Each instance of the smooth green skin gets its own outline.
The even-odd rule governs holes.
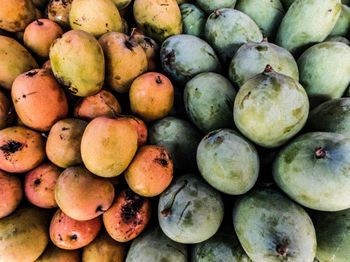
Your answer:
[[[349,6],[343,4],[341,10],[341,12],[336,24],[330,34],[330,36],[348,36],[350,31],[350,7],[347,7]]]
[[[196,244],[192,248],[192,262],[228,262],[226,261],[235,262],[253,262],[246,254],[238,241],[237,236],[233,234],[226,232],[222,232],[220,231],[211,238],[201,243]]]
[[[208,17],[205,27],[205,36],[208,42],[217,52],[219,56],[225,64],[229,64],[236,51],[238,50],[240,46],[249,41],[255,42],[259,42],[263,40],[262,34],[258,26],[250,17],[243,13],[234,9],[224,8],[217,11],[219,15],[214,12]]]
[[[329,36],[325,39],[325,43],[326,41],[333,42],[340,42],[344,43],[348,45],[350,45],[350,41],[346,38],[342,36]]]
[[[278,186],[292,199],[302,205],[309,208],[322,211],[339,211],[350,207],[350,138],[344,136],[340,134],[324,132],[312,132],[300,136],[280,151],[273,165],[273,177]],[[326,158],[316,159],[315,151],[320,146],[326,153]]]
[[[202,138],[202,134],[189,122],[178,118],[172,117],[167,117],[155,122],[149,129],[149,144],[162,146],[165,147],[170,154],[172,158],[174,166],[174,169],[188,171],[196,169],[196,153],[197,147]]]
[[[276,39],[276,44],[286,49],[292,53],[297,53],[306,45],[316,42],[322,42],[330,33],[335,25],[340,14],[341,8],[340,0],[296,0],[286,13],[279,28]]]
[[[207,133],[210,131],[220,128],[227,127],[233,127],[232,118],[233,120],[233,114],[232,112],[234,100],[236,95],[236,91],[228,79],[216,73],[209,72],[199,74],[188,82],[187,83],[184,90],[184,103],[187,113],[191,120],[202,132]]]
[[[240,47],[232,59],[229,69],[229,79],[238,87],[242,86],[246,81],[254,76],[263,72],[268,64],[272,66],[276,72],[289,76],[298,81],[299,79],[299,73],[296,61],[292,55],[286,50],[272,43],[265,41],[258,43],[248,42]]]
[[[281,0],[238,0],[237,4],[235,8],[236,9],[246,14],[255,21],[255,22],[260,28],[264,36],[266,36],[270,39],[274,39],[281,21],[285,13],[284,9],[280,1]]]
[[[171,36],[164,41],[161,47],[160,53],[161,63],[164,70],[171,78],[180,84],[184,84],[196,75],[203,72],[219,72],[221,68],[219,60],[211,46],[203,40],[195,36],[181,34],[179,35]]]
[[[209,14],[210,13],[215,10],[216,10],[224,8],[234,8],[236,3],[236,0],[195,0],[195,4],[203,10]]]
[[[163,232],[172,240],[180,243],[191,244],[199,243],[208,239],[214,235],[218,230],[223,219],[224,211],[224,205],[220,194],[199,178],[198,175],[187,174],[177,178],[160,196],[158,207],[158,216],[159,224]]]
[[[324,42],[315,45],[306,50],[299,58],[297,62],[298,64],[300,76],[300,82],[305,89],[311,100],[320,99],[324,99],[326,100],[334,98],[338,98],[342,96],[350,83],[350,47],[344,43],[336,42]]]
[[[186,34],[193,35],[202,38],[204,38],[204,29],[207,17],[205,13],[200,9],[194,5],[192,4],[180,4],[180,9],[182,17],[183,29],[183,33]]]
[[[22,207],[18,209],[12,214],[0,220],[0,261],[5,262],[31,262],[37,259],[44,251],[49,241],[49,237],[48,233],[49,227],[49,214],[45,211],[36,207],[30,206],[32,207]]]
[[[334,99],[323,103],[314,109],[310,112],[307,124],[308,129],[314,131],[331,132],[341,134],[345,136],[350,136],[350,98],[340,98]]]
[[[105,62],[102,48],[96,39],[88,33],[80,30],[71,30],[62,35],[62,37],[54,41],[51,46],[49,55],[53,72],[56,78],[60,83],[68,88],[68,91],[74,95],[83,97],[93,95],[100,91],[104,83],[105,71]]]
[[[296,1],[294,0],[281,0],[281,2],[283,5],[286,11],[287,9],[288,11],[288,9],[293,3],[294,2]]]
[[[316,251],[316,239],[315,230],[312,222],[305,210],[278,192],[270,189],[263,190],[256,190],[240,199],[236,204],[233,211],[233,219],[234,227],[240,242],[244,250],[253,261],[266,262],[278,262],[282,261],[297,262],[313,262]],[[280,255],[276,250],[278,246],[285,246],[287,249],[287,259]]]
[[[168,238],[162,231],[159,227],[151,228],[146,231],[134,240],[133,241],[129,250],[126,258],[126,262],[143,262],[147,261],[158,262],[187,262],[187,249],[185,245],[180,243],[175,242]]]
[[[220,129],[211,132],[203,138],[198,147],[197,152],[197,163],[200,173],[207,182],[216,189],[227,194],[234,195],[238,195],[243,194],[250,190],[254,185],[258,177],[259,171],[259,156],[254,146],[248,141],[239,135],[236,131],[229,129]]]
[[[317,251],[316,255],[317,259],[321,262],[329,262],[333,261],[340,262],[349,262],[350,252],[349,248],[350,242],[350,209],[338,212],[315,212],[311,215],[314,219],[315,227],[317,235]]]
[[[298,82],[291,78],[273,71],[273,72],[260,74],[248,80],[240,89],[236,97],[234,105],[234,120],[237,128],[248,138],[252,141],[261,146],[269,148],[280,146],[286,142],[301,130],[306,122],[309,111],[309,103],[307,95],[304,89]]]

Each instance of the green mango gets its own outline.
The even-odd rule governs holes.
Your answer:
[[[219,72],[221,68],[220,62],[211,46],[203,40],[195,36],[181,34],[179,35],[171,36],[164,41],[161,47],[160,53],[161,63],[164,70],[174,81],[180,84],[184,84],[196,75],[203,72]]]
[[[314,219],[317,238],[317,249],[316,256],[319,262],[326,262],[330,261],[341,262],[348,262],[350,257],[350,251],[349,247],[350,239],[350,209],[345,210],[337,212],[315,212],[311,215]]]
[[[338,133],[350,137],[350,98],[339,98],[337,99],[333,99],[323,103],[315,108],[310,112],[309,117],[307,124],[308,129],[313,131],[317,131]]]
[[[350,7],[347,7],[349,6],[343,4],[342,6],[340,15],[333,29],[330,34],[330,36],[348,36],[350,31]]]
[[[325,42],[329,41],[330,42],[340,42],[344,43],[348,45],[350,45],[350,41],[346,38],[342,36],[328,36],[325,40]]]
[[[51,46],[49,55],[53,73],[57,80],[63,85],[68,88],[68,91],[74,95],[83,97],[93,95],[100,91],[104,83],[105,71],[105,62],[102,48],[96,39],[87,32],[79,30],[71,30],[62,35],[62,37],[54,41]]]
[[[235,233],[220,231],[211,238],[203,242],[197,244],[192,247],[192,262],[228,262],[226,261],[235,262],[253,262],[246,254],[239,242]]]
[[[192,122],[204,133],[220,128],[227,127],[233,127],[233,104],[236,94],[236,92],[230,81],[221,75],[216,73],[208,72],[206,73],[202,73],[196,76],[187,83],[184,90],[184,104],[188,115]]]
[[[298,81],[299,77],[298,66],[293,56],[286,50],[272,43],[263,40],[261,43],[248,42],[240,47],[232,59],[229,69],[229,79],[238,87],[242,86],[247,80],[264,71],[267,64],[271,65],[277,72],[291,77]]]
[[[317,42],[321,42],[329,35],[336,23],[341,11],[341,5],[340,0],[296,0],[288,10],[281,23],[276,38],[276,44],[286,49],[294,54],[299,52],[305,46]]]
[[[285,143],[302,129],[307,120],[309,109],[309,103],[307,95],[303,87],[297,81],[292,78],[276,72],[268,65],[264,72],[253,77],[246,82],[240,89],[236,97],[234,104],[234,120],[237,128],[248,138],[260,146],[271,148],[279,146]]]
[[[283,5],[286,11],[287,9],[288,11],[288,9],[293,3],[294,2],[296,1],[294,0],[281,0],[281,2]]]
[[[202,38],[204,38],[204,31],[206,20],[207,18],[205,13],[200,9],[196,6],[192,4],[180,4],[180,9],[182,17],[183,29],[183,33],[186,34],[193,35]]]
[[[162,230],[169,238],[178,243],[193,244],[205,241],[214,235],[218,230],[223,219],[224,211],[224,205],[220,194],[203,181],[197,175],[187,174],[176,178],[173,182],[160,196],[158,206],[158,216],[159,224]]]
[[[302,205],[312,209],[323,211],[339,211],[345,209],[350,208],[350,181],[349,177],[350,173],[350,138],[340,134],[324,132],[312,132],[300,136],[293,141],[280,151],[273,165],[273,177],[278,186],[292,199]]]
[[[240,46],[249,41],[255,42],[259,42],[263,40],[262,33],[257,25],[250,17],[243,13],[233,9],[225,8],[214,11],[208,18],[205,27],[205,36],[208,42],[217,52],[223,63],[228,64]]]
[[[155,122],[149,129],[149,143],[153,145],[157,145],[165,147],[170,154],[172,158],[174,166],[174,169],[179,170],[191,171],[196,169],[196,153],[197,147],[202,138],[202,134],[189,122],[178,118],[172,117],[167,117]]]
[[[338,98],[343,95],[350,82],[350,47],[344,43],[336,42],[324,42],[315,45],[306,50],[299,58],[297,62],[298,64],[300,76],[300,83],[302,84],[311,100],[327,100],[333,98]]]
[[[236,9],[246,14],[255,21],[255,22],[260,28],[264,36],[267,36],[270,40],[275,38],[279,25],[285,13],[284,9],[280,0],[238,0],[237,4],[235,8]]]
[[[210,13],[216,10],[224,8],[234,8],[236,3],[236,0],[195,0],[195,4],[203,10],[208,13]]]
[[[241,136],[236,131],[229,129],[220,129],[211,132],[204,137],[200,143],[197,150],[197,163],[199,171],[205,180],[215,189],[230,195],[237,195],[244,194],[252,188],[257,180],[259,172],[259,157],[255,148],[251,143]]]
[[[238,200],[233,210],[233,224],[239,240],[244,250],[253,261],[262,262],[278,262],[282,261],[297,262],[311,262],[314,260],[316,251],[316,240],[315,229],[311,220],[305,210],[275,190],[269,189],[260,189],[252,192]]]

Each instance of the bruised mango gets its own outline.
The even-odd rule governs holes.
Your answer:
[[[0,182],[1,186],[0,195],[1,200],[0,205],[0,219],[9,215],[10,214],[17,208],[21,201],[23,196],[23,193],[21,181],[14,175],[6,173],[7,172],[0,171]]]
[[[148,71],[152,72],[156,70],[157,68],[157,62],[159,54],[159,46],[153,39],[142,34],[139,34],[135,33],[132,37],[144,50],[147,58],[148,64]]]
[[[50,0],[47,7],[47,15],[49,19],[55,22],[60,25],[63,29],[67,29],[70,28],[69,19],[69,12],[70,12],[73,0]]]

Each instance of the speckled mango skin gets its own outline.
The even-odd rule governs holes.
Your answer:
[[[192,262],[228,262],[226,261],[235,262],[253,262],[246,254],[239,242],[236,235],[229,232],[220,231],[211,238],[203,242],[197,244],[192,247]]]
[[[269,148],[280,146],[286,142],[301,130],[306,122],[309,111],[309,103],[307,95],[304,89],[298,82],[291,78],[273,71],[273,72],[264,73],[257,75],[246,82],[240,89],[236,97],[234,104],[234,120],[237,128],[248,138],[252,141],[261,146]]]
[[[306,45],[316,42],[321,42],[329,35],[336,23],[341,11],[341,4],[340,0],[296,0],[288,10],[281,23],[276,38],[276,44],[286,49],[292,53],[297,53]]]
[[[168,189],[161,194],[158,206],[158,216],[159,224],[164,234],[174,241],[187,244],[195,244],[207,240],[215,234],[219,228],[223,219],[224,211],[224,206],[220,194],[199,178],[198,175],[187,174],[178,177]]]
[[[252,192],[239,200],[236,204],[233,210],[233,219],[234,227],[240,242],[244,250],[253,261],[266,262],[275,262],[286,261],[277,251],[279,245],[286,247],[286,256],[289,262],[313,262],[316,251],[316,238],[314,226],[310,218],[304,209],[276,191],[269,189],[261,189]]]
[[[315,212],[311,214],[314,219],[315,227],[317,235],[317,247],[316,258],[321,262],[335,261],[338,262],[348,262],[350,255],[349,247],[350,237],[350,233],[349,229],[350,225],[350,209],[342,211],[336,212]]]
[[[210,13],[215,10],[225,8],[234,8],[235,6],[237,1],[235,0],[195,0],[195,4],[203,10],[209,14]]]
[[[202,38],[204,38],[204,29],[206,21],[206,15],[201,9],[196,6],[192,4],[180,4],[180,9],[182,17],[183,29],[183,33],[193,35]]]
[[[83,97],[96,94],[103,86],[105,74],[105,61],[103,51],[97,40],[93,36],[86,32],[79,30],[71,30],[62,35],[62,37],[54,41],[51,46],[49,55],[53,72],[57,80],[63,85],[68,88],[68,91],[74,95]]]
[[[264,36],[266,36],[270,39],[274,39],[278,29],[280,23],[285,13],[284,9],[280,1],[281,0],[239,0],[236,5],[235,9],[236,9],[246,14],[253,19],[260,28]]]
[[[173,80],[180,84],[184,84],[196,75],[203,72],[219,72],[221,68],[219,60],[211,46],[203,40],[195,36],[180,34],[182,35],[171,36],[163,42],[160,52],[161,63],[164,70]]]
[[[296,61],[290,52],[272,43],[265,41],[259,43],[249,42],[240,47],[232,59],[229,68],[229,79],[238,87],[242,86],[246,81],[254,76],[263,72],[267,64],[271,65],[276,72],[289,76],[298,81],[299,79],[299,73]]]
[[[17,76],[32,69],[39,67],[37,63],[30,53],[20,44],[15,40],[9,37],[4,36],[0,35],[0,86],[8,90],[10,90],[13,82]]]
[[[32,206],[30,207],[25,207],[19,208],[16,212],[9,216],[0,220],[0,234],[1,238],[0,243],[0,261],[23,262],[31,262],[37,259],[44,251],[49,241],[48,229],[49,221],[49,214],[41,209]]]
[[[241,45],[249,41],[255,42],[259,42],[263,40],[262,34],[256,23],[247,15],[237,10],[227,8],[223,8],[211,13],[207,20],[205,27],[205,37],[208,42],[216,51],[224,64],[229,64],[232,58]]]
[[[129,250],[126,258],[126,262],[143,262],[147,261],[158,262],[187,262],[187,249],[185,245],[180,243],[175,242],[168,238],[162,231],[159,227],[152,227],[148,229],[132,242],[131,246]]]
[[[315,45],[306,50],[299,58],[297,62],[298,64],[300,75],[300,83],[302,84],[311,100],[325,100],[342,97],[350,82],[350,47],[344,43],[336,42],[324,42]]]
[[[182,34],[182,24],[181,13],[178,4],[175,0],[135,0],[133,10],[134,17],[137,24],[146,35],[161,43],[168,37],[173,35]]]
[[[350,166],[350,138],[344,136],[340,134],[324,132],[312,132],[300,136],[280,151],[273,165],[273,177],[278,186],[292,199],[298,203],[309,208],[322,211],[339,211],[345,209],[350,208],[349,190],[350,186],[349,172]],[[315,150],[319,147],[323,148],[326,153],[326,158],[317,159],[315,155]]]
[[[350,26],[350,7],[346,5],[342,4],[341,12],[339,17],[332,31],[331,30],[330,36],[349,36]]]
[[[243,194],[250,190],[254,185],[258,177],[259,171],[259,156],[254,146],[248,141],[239,135],[236,131],[229,129],[220,129],[211,132],[203,138],[197,149],[197,163],[200,173],[207,182],[216,189],[227,194],[234,195],[238,195]]]
[[[307,124],[308,129],[315,131],[332,132],[342,134],[346,136],[350,137],[350,98],[340,98],[334,99],[323,103],[315,108],[310,112]]]

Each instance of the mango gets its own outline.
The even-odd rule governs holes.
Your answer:
[[[70,12],[73,0],[50,0],[47,7],[47,14],[49,19],[55,22],[60,25],[63,29],[69,30],[70,29],[69,16],[69,12]]]
[[[344,44],[350,45],[350,41],[346,38],[342,36],[329,36],[325,39],[325,43],[327,41],[339,42],[346,43]]]
[[[21,182],[19,178],[14,175],[6,173],[7,172],[1,171],[0,172],[0,182],[1,186],[0,197],[2,200],[0,203],[0,219],[1,219],[11,214],[19,205],[22,199],[23,195],[22,183]]]
[[[224,8],[234,8],[236,4],[236,0],[195,0],[195,4],[203,10],[208,13],[210,13],[216,10]]]
[[[146,36],[142,34],[137,34],[133,33],[132,37],[144,50],[147,58],[148,64],[148,70],[149,72],[153,72],[157,70],[157,66],[159,57],[159,50],[160,48],[158,44],[153,39]]]
[[[187,4],[182,4],[180,5],[180,9],[182,17],[183,29],[183,33],[186,34],[193,35],[202,38],[204,38],[204,31],[206,20],[206,15],[201,9],[196,6],[192,4],[189,4],[185,3]]]
[[[342,4],[341,12],[339,17],[333,29],[330,34],[330,36],[347,36],[349,35],[350,27],[350,7],[346,5]]]
[[[81,262],[81,258],[80,251],[78,250],[67,250],[61,249],[50,243],[45,251],[35,262]]]

